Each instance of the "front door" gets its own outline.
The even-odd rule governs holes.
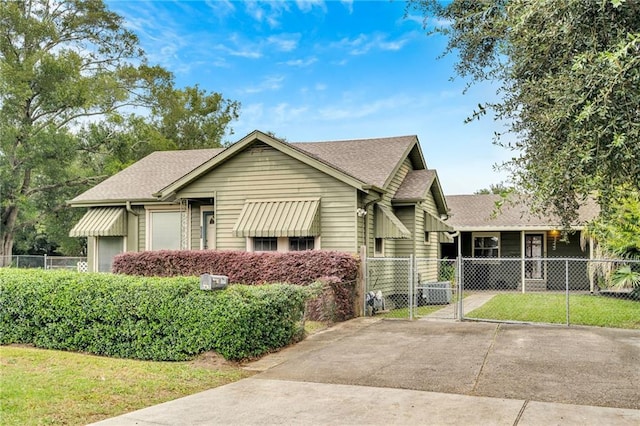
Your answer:
[[[203,249],[216,249],[216,236],[215,215],[214,211],[203,211],[202,216],[202,220],[203,224],[202,228],[203,232],[202,239]]]
[[[543,234],[525,234],[525,258],[530,260],[525,260],[525,278],[530,279],[544,279],[543,263],[542,259],[543,255],[543,250],[544,238]]]

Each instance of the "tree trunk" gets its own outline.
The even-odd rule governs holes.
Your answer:
[[[2,222],[0,228],[0,267],[11,265],[11,259],[14,239],[15,231],[15,226],[18,213],[18,209],[16,205],[8,205],[2,217]]]

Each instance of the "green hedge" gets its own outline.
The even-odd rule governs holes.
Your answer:
[[[209,292],[199,290],[199,279],[195,277],[151,278],[104,274],[84,274],[62,271],[0,269],[0,344],[25,343],[44,348],[80,351],[109,356],[150,360],[185,360],[205,351],[214,350],[226,358],[235,360],[254,357],[287,345],[301,335],[305,301],[318,289],[291,285],[277,284],[252,287],[233,285],[222,291]]]

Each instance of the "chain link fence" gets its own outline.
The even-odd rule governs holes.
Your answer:
[[[366,316],[377,315],[387,318],[408,319],[415,319],[424,317],[445,318],[456,319],[457,311],[456,307],[457,295],[457,265],[456,260],[442,259],[409,258],[368,258],[366,268],[367,273],[364,306],[364,311]]]
[[[607,305],[611,298],[637,300],[640,319],[640,261],[624,260],[594,260],[578,258],[495,258],[430,259],[410,258],[366,258],[366,283],[364,303],[364,315],[403,319],[449,319],[572,324],[572,311],[579,309],[584,312],[586,306],[593,306],[595,310]],[[585,320],[581,319],[573,323],[585,324]]]
[[[593,296],[596,295],[627,299],[640,298],[640,289],[634,290],[634,279],[636,286],[640,285],[640,261],[618,260],[594,260],[578,258],[464,258],[461,262],[461,290],[466,296],[461,302],[462,319],[495,321],[572,324],[572,311],[584,310],[586,306],[592,306],[593,316],[599,315],[594,312],[607,303],[606,298]],[[582,318],[579,323],[585,324]],[[640,318],[640,303],[638,314]]]
[[[87,271],[87,257],[72,257],[37,255],[13,255],[11,256],[0,256],[0,264],[5,267],[22,268],[58,269],[64,269],[85,272]]]

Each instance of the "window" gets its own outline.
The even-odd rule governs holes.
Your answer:
[[[429,220],[428,213],[424,212],[423,218],[424,236],[424,243],[429,243],[430,234],[429,229]]]
[[[149,240],[148,249],[152,250],[171,249],[181,249],[181,213],[178,211],[161,211],[149,211]]]
[[[290,237],[289,240],[289,251],[296,251],[313,250],[315,247],[315,237]]]
[[[375,255],[383,255],[384,247],[384,240],[381,238],[375,238],[374,249]]]
[[[473,233],[473,257],[496,258],[500,256],[499,247],[500,246],[499,233]]]
[[[111,272],[113,260],[116,255],[122,253],[124,250],[124,237],[112,237],[102,236],[97,238],[97,261],[98,263],[97,272]]]
[[[277,237],[253,237],[253,251],[277,251]]]

